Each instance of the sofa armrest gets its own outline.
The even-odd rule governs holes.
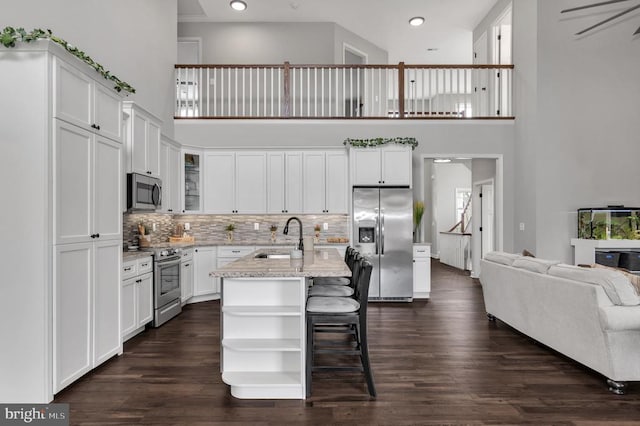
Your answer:
[[[601,315],[600,314],[602,328],[605,330],[615,331],[634,330],[640,330],[640,306],[602,306],[599,308]]]

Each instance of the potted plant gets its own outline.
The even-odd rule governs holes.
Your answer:
[[[315,224],[314,229],[315,236],[314,237],[314,243],[318,243],[319,241],[320,234],[321,228],[320,224]]]
[[[235,229],[235,225],[231,223],[226,226],[225,229],[227,233],[227,240],[228,242],[232,242],[233,240],[233,234]]]
[[[422,219],[424,212],[424,203],[421,201],[416,201],[414,204],[413,214],[414,228],[414,242],[420,242],[420,228]]]
[[[276,232],[278,228],[277,225],[273,224],[270,226],[271,238],[271,242],[274,243],[276,242]]]

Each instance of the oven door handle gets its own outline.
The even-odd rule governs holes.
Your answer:
[[[166,266],[172,266],[176,264],[180,264],[181,260],[180,256],[175,258],[173,258],[164,260],[160,260],[156,261],[156,265],[159,266],[165,267]]]

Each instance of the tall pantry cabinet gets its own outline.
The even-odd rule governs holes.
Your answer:
[[[6,241],[11,241],[11,249],[3,256],[10,267],[4,268],[2,299],[8,302],[0,312],[3,329],[3,346],[11,349],[0,354],[0,399],[4,402],[50,402],[56,393],[93,368],[122,351],[120,331],[120,274],[122,235],[121,196],[122,172],[122,101],[109,82],[88,66],[53,42],[39,41],[30,44],[20,43],[14,48],[0,48],[0,91],[6,101],[0,107],[0,128],[3,154],[0,159],[1,198],[12,207],[5,209],[1,232]]]

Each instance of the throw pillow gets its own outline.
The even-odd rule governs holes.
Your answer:
[[[520,255],[508,253],[504,252],[494,251],[486,254],[484,259],[505,265],[510,266],[514,263],[514,261],[520,258]]]
[[[596,264],[589,265],[593,268],[598,268],[614,270],[619,272],[623,274],[633,286],[635,291],[636,295],[640,296],[640,276],[630,273],[624,269],[616,268],[604,265]]]
[[[532,257],[535,258],[535,255],[531,252],[526,249],[524,249],[522,253],[522,256],[528,257]]]
[[[532,272],[540,273],[545,274],[551,266],[556,265],[560,263],[559,261],[549,260],[542,259],[529,257],[521,257],[515,261],[512,266],[528,270]]]

